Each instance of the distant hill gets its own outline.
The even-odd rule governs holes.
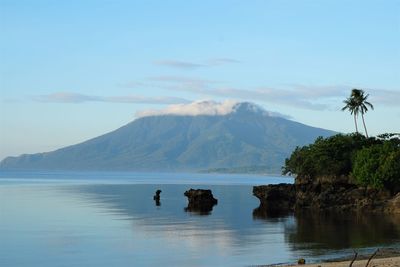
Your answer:
[[[44,153],[27,154],[16,157],[9,157],[0,162],[0,169],[5,170],[119,170],[142,171],[191,171],[222,170],[228,172],[232,170],[260,170],[271,173],[280,173],[280,168],[295,147],[311,143],[319,136],[327,137],[335,134],[335,132],[309,126],[280,117],[271,115],[266,111],[251,103],[237,103],[233,107],[231,112],[223,115],[155,115],[139,118],[128,124],[114,131],[79,144]]]

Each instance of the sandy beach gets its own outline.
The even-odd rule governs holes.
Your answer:
[[[375,267],[373,266],[380,267],[400,267],[400,257],[390,257],[388,258],[376,258],[378,259],[373,258],[369,263],[368,267]],[[325,262],[312,264],[300,265],[283,265],[286,266],[294,266],[315,267],[348,267],[351,261],[343,261],[339,262]],[[367,259],[363,260],[355,261],[352,266],[355,267],[365,267],[368,260]]]

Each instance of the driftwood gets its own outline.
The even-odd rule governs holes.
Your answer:
[[[369,267],[368,266],[373,257],[378,253],[379,249],[377,249],[369,258],[365,266],[365,267]]]
[[[349,267],[352,267],[353,264],[356,259],[357,259],[358,253],[354,250],[355,255],[354,256],[352,260],[349,265]]]
[[[373,257],[377,255],[376,254],[380,251],[379,250],[378,248],[368,259],[367,263],[366,263],[365,267],[369,267],[368,266]],[[355,253],[353,258],[349,265],[349,267],[352,267],[353,264],[356,259],[357,259],[358,254],[354,249],[354,253]]]

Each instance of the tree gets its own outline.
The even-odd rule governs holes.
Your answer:
[[[368,134],[367,129],[365,124],[364,115],[368,110],[368,106],[369,107],[373,110],[374,109],[373,105],[369,102],[368,103],[367,99],[369,95],[370,94],[366,94],[365,96],[365,92],[363,90],[359,89],[353,89],[352,92],[352,96],[355,100],[357,107],[358,105],[358,110],[361,114],[364,128],[365,130],[366,136],[368,139]]]
[[[368,134],[364,118],[364,114],[368,111],[368,107],[369,107],[373,110],[374,109],[373,105],[369,102],[367,100],[369,94],[365,94],[364,90],[356,88],[352,89],[350,97],[343,101],[347,105],[341,109],[344,110],[348,109],[353,116],[354,114],[354,118],[356,127],[356,132],[358,132],[357,123],[356,119],[359,113],[361,113],[364,128],[366,136],[368,139]]]
[[[354,133],[346,135],[340,134],[325,138],[320,137],[316,139],[314,143],[306,146],[296,148],[289,157],[285,160],[285,164],[282,169],[282,174],[297,175],[297,177],[306,178],[313,180],[319,177],[332,178],[343,176],[349,176],[355,179],[359,184],[380,189],[384,188],[390,191],[393,195],[400,192],[400,134],[392,133],[388,133],[369,138],[360,134]]]
[[[314,143],[307,146],[297,147],[292,153],[290,157],[285,160],[285,164],[282,170],[282,174],[292,174],[301,176],[314,177],[328,175],[340,176],[341,175],[348,175],[352,170],[352,163],[354,156],[357,151],[380,141],[372,138],[368,139],[364,136],[360,134],[354,134],[346,135],[339,134],[326,138],[318,137]]]
[[[346,105],[342,108],[342,112],[343,111],[347,109],[351,112],[349,113],[354,116],[354,121],[355,125],[356,133],[358,133],[357,118],[359,112],[358,107],[354,98],[350,97],[343,101]]]
[[[399,139],[384,140],[383,143],[365,147],[357,152],[355,158],[352,172],[352,176],[356,178],[359,183],[365,185],[377,188],[385,188],[390,190],[394,194],[400,191],[400,152]]]

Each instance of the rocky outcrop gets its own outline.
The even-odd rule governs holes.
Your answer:
[[[380,190],[359,186],[347,176],[322,176],[312,179],[305,177],[297,177],[295,181],[296,201],[295,205],[297,209],[304,208],[315,208],[323,210],[330,210],[345,211],[354,210],[377,211],[381,211],[385,208],[386,203],[391,197],[390,192],[384,190]]]
[[[253,194],[259,198],[261,207],[259,207],[260,213],[263,209],[269,214],[273,214],[289,212],[294,210],[295,202],[296,199],[295,188],[292,184],[279,184],[275,185],[271,185],[257,186],[253,187]]]
[[[310,177],[297,177],[294,184],[285,184],[261,186],[254,186],[253,193],[260,201],[260,209],[264,210],[268,213],[281,211],[281,212],[305,209],[314,209],[328,211],[328,210],[341,212],[348,211],[387,212],[392,213],[400,213],[400,193],[393,197],[389,191],[382,189],[381,190],[365,187],[360,187],[347,176],[325,176],[311,179]]]
[[[219,200],[215,199],[213,195],[211,190],[201,189],[191,189],[187,191],[183,194],[188,198],[188,205],[185,209],[185,211],[192,212],[197,212],[201,214],[209,214],[212,210],[214,205],[217,205],[218,201]]]

